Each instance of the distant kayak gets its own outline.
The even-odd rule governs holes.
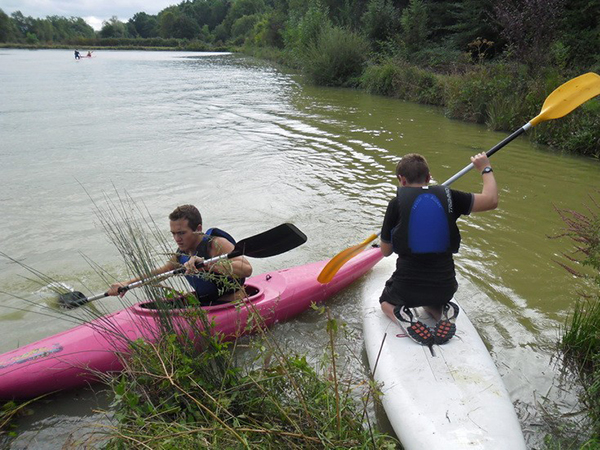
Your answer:
[[[363,306],[364,321],[363,325],[365,342],[369,363],[374,373],[375,380],[381,384],[382,402],[389,420],[405,450],[439,449],[450,450],[525,450],[526,446],[520,425],[511,400],[494,363],[479,335],[462,309],[456,320],[457,334],[446,344],[433,346],[431,350],[407,337],[398,324],[393,322],[381,311],[378,292],[364,299]],[[428,315],[419,319],[430,326],[434,324]],[[420,307],[417,312],[425,313]]]
[[[25,399],[60,390],[82,387],[97,379],[91,371],[104,373],[120,371],[122,367],[118,354],[127,352],[129,341],[141,338],[154,342],[158,339],[160,329],[159,314],[155,302],[142,302],[123,310],[0,355],[0,400]],[[252,317],[259,312],[265,327],[289,319],[308,309],[312,303],[320,303],[337,293],[367,272],[383,257],[378,247],[364,252],[343,267],[329,284],[323,285],[317,282],[317,276],[328,261],[324,261],[271,272],[249,278],[245,285],[248,298],[239,305],[226,304],[202,308],[207,312],[208,320],[215,323],[214,330],[230,340],[257,329]],[[174,307],[169,312],[173,321],[182,326],[180,331],[185,332],[189,327],[184,316],[191,310],[164,299]],[[164,306],[159,313],[164,315]]]

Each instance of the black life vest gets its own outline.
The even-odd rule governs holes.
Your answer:
[[[399,219],[397,224],[392,230],[392,243],[394,252],[402,256],[423,254],[457,253],[460,245],[460,235],[456,222],[457,217],[453,214],[452,196],[449,188],[441,186],[428,186],[424,187],[402,187],[398,188],[397,198]]]
[[[211,302],[224,295],[236,290],[228,288],[224,285],[233,286],[238,284],[243,285],[245,279],[234,279],[230,277],[223,276],[211,277],[208,278],[201,273],[197,275],[185,275],[186,279],[194,289],[198,298],[202,301]],[[235,245],[236,243],[233,237],[226,232],[217,228],[211,228],[206,231],[205,235],[196,249],[195,255],[206,259],[210,258],[209,253],[209,245],[212,237],[223,237]],[[179,263],[183,264],[190,259],[190,255],[178,252],[177,258]]]

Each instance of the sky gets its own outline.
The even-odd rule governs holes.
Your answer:
[[[0,0],[0,7],[7,15],[20,10],[24,15],[39,18],[56,15],[67,17],[81,17],[97,31],[102,27],[102,22],[109,19],[113,16],[117,16],[119,20],[125,22],[137,12],[145,12],[149,14],[156,14],[167,6],[180,3],[180,0]]]

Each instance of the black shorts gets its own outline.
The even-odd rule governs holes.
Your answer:
[[[458,288],[456,280],[453,285],[444,286],[430,285],[418,285],[401,280],[397,280],[392,277],[387,281],[379,301],[381,303],[385,301],[393,305],[413,307],[422,306],[441,306],[449,302],[453,297]]]

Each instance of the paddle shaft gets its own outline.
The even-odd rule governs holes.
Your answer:
[[[234,249],[230,253],[217,256],[203,261],[198,267],[202,267],[208,264],[214,263],[220,260],[234,258],[242,255],[255,258],[264,258],[277,255],[293,249],[306,242],[307,236],[291,223],[285,223],[259,234],[243,239],[236,243]],[[185,273],[187,269],[180,267],[171,271],[154,275],[140,280],[119,288],[117,293],[122,294],[133,288],[168,278],[172,276]],[[68,306],[75,307],[80,306],[91,301],[97,300],[109,296],[108,292],[90,297],[86,297],[82,294],[78,292],[72,292],[68,294],[61,295],[59,301]]]
[[[502,141],[486,152],[486,156],[490,157],[495,153],[519,136],[533,126],[529,123],[520,128]],[[471,163],[457,173],[442,184],[442,186],[448,186],[468,172],[475,166]]]
[[[173,276],[185,273],[186,269],[182,267],[154,276],[143,279],[119,288],[117,293],[123,294],[132,289],[152,282],[164,280]],[[228,254],[221,255],[205,260],[200,266],[196,266],[199,268],[205,265],[214,263],[224,259],[230,259],[240,255],[240,253],[234,250],[234,251]],[[106,291],[105,293],[96,295],[91,297],[87,297],[86,303],[107,297],[110,295]]]

